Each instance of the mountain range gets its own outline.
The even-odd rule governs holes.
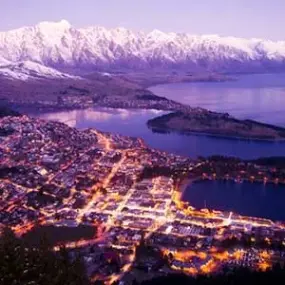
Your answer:
[[[156,30],[148,33],[142,32],[134,32],[124,28],[107,29],[103,27],[74,28],[68,21],[63,20],[59,22],[42,22],[34,26],[21,28],[0,33],[0,74],[8,78],[25,80],[36,77],[76,78],[74,74],[96,71],[108,72],[123,71],[165,71],[233,73],[248,72],[274,72],[285,71],[285,41],[274,41],[258,39],[246,39],[230,37],[222,37],[215,35],[206,35],[200,36],[181,33],[166,33]]]

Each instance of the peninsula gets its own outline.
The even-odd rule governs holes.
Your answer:
[[[199,112],[182,112],[178,111],[160,116],[156,118],[152,119],[147,122],[149,129],[150,127],[153,131],[164,132],[177,132],[185,134],[195,133],[234,138],[265,140],[277,140],[281,141],[285,140],[285,128],[279,127],[250,120],[240,120],[233,117],[228,114],[219,113],[207,111]]]

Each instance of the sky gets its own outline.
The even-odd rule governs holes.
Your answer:
[[[0,30],[4,31],[25,26],[34,25],[42,21],[58,21],[64,19],[68,21],[74,26],[79,28],[89,26],[100,25],[108,28],[123,27],[138,31],[138,30],[149,31],[156,29],[167,32],[185,32],[198,35],[203,34],[217,34],[223,36],[232,36],[249,38],[253,37],[276,40],[285,40],[285,0],[0,0]]]

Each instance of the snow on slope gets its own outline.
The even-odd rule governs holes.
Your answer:
[[[60,72],[52,68],[44,66],[40,64],[33,62],[29,61],[25,61],[25,62],[16,63],[5,65],[4,65],[0,63],[0,75],[1,75],[9,79],[27,80],[34,79],[44,79],[51,78],[64,79],[70,78],[77,79],[81,79],[81,78],[77,76],[73,76],[65,73]]]
[[[178,33],[166,33],[156,30],[149,33],[135,32],[123,28],[109,29],[102,27],[92,27],[81,29],[76,29],[64,20],[59,22],[44,22],[32,27],[27,27],[0,33],[0,58],[13,62],[29,60],[53,67],[66,67],[107,69],[116,68],[144,69],[149,68],[178,68],[190,70],[203,69],[218,71],[233,71],[245,69],[263,70],[269,67],[285,68],[285,41],[276,42],[258,39],[246,39],[230,37],[222,37],[215,35],[207,35],[201,36]]]
[[[0,66],[11,64],[11,62],[0,56]]]

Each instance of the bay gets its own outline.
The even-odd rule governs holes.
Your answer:
[[[184,201],[188,201],[190,205],[198,209],[206,207],[213,210],[228,211],[226,212],[232,211],[239,214],[247,216],[266,218],[277,221],[285,221],[284,200],[285,202],[285,186],[281,185],[256,183],[245,182],[241,183],[236,183],[232,181],[211,181],[208,180],[204,181],[197,181],[190,184],[188,186],[183,193],[182,198]]]

